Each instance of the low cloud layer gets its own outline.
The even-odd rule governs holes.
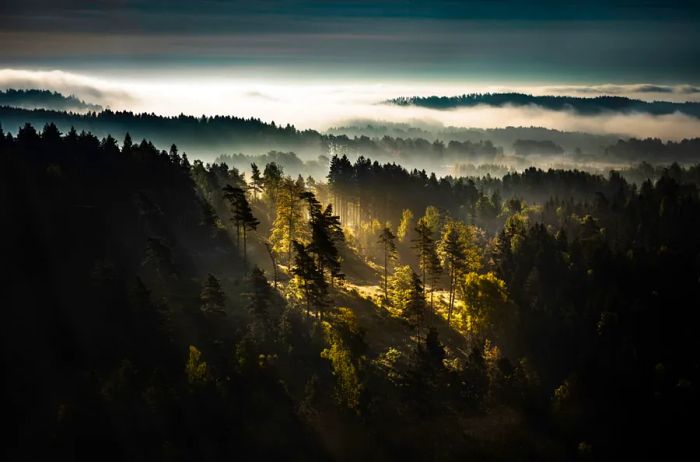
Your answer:
[[[169,115],[188,114],[220,114],[257,118],[282,124],[293,124],[302,129],[308,128],[322,130],[347,124],[351,120],[365,120],[395,122],[420,125],[490,128],[513,126],[538,126],[560,130],[676,140],[700,136],[700,120],[677,113],[660,116],[640,114],[612,114],[585,116],[566,111],[553,111],[531,106],[498,108],[481,106],[452,110],[437,110],[381,104],[376,102],[407,94],[459,94],[472,91],[517,91],[543,95],[550,87],[515,86],[497,89],[484,86],[447,85],[437,86],[432,83],[324,83],[281,80],[275,81],[173,76],[123,80],[98,78],[61,71],[36,71],[0,69],[0,88],[39,88],[53,90],[113,109]],[[698,91],[691,85],[666,86],[647,84],[629,85],[559,86],[560,91],[569,87],[568,94],[573,94],[575,88],[581,93],[594,89],[611,93],[618,91],[628,96],[631,91],[671,90],[667,95],[686,95]]]

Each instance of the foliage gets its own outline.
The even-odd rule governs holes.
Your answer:
[[[423,287],[419,278],[409,265],[397,267],[389,282],[389,300],[392,307],[397,313],[408,321],[414,327],[419,325],[422,321],[425,314],[425,303],[423,291]]]

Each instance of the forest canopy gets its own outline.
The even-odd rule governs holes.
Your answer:
[[[647,458],[689,448],[691,428],[685,425],[697,400],[697,306],[700,302],[700,194],[700,166],[651,168],[654,179],[632,184],[615,170],[604,176],[578,171],[529,169],[499,177],[444,177],[362,157],[331,156],[325,177],[290,177],[274,156],[244,168],[192,160],[174,144],[166,151],[127,135],[122,141],[48,124],[39,130],[27,123],[14,134],[0,132],[2,244],[10,279],[3,279],[2,370],[5,381],[4,406],[17,431],[3,435],[5,449],[12,458],[84,460],[162,459],[209,460],[240,456],[305,460],[408,459],[416,458],[512,460],[525,452],[537,460]]]

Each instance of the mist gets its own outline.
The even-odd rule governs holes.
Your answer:
[[[377,83],[342,81],[319,82],[266,79],[227,78],[202,76],[196,79],[171,75],[164,79],[96,77],[57,70],[43,71],[4,69],[0,71],[0,88],[42,88],[76,96],[88,102],[99,104],[110,109],[171,115],[185,114],[198,115],[233,115],[241,117],[253,117],[283,125],[292,124],[301,129],[313,129],[321,131],[348,124],[351,120],[363,120],[376,123],[400,123],[417,126],[480,128],[486,129],[513,126],[535,126],[559,130],[642,138],[654,137],[666,140],[678,140],[699,136],[700,120],[681,114],[661,115],[609,113],[604,115],[586,116],[566,111],[554,111],[536,107],[478,107],[443,110],[397,106],[378,103],[391,98],[409,95],[425,96],[434,94],[449,95],[470,92],[493,92],[514,91],[535,94],[583,94],[592,96],[609,93],[652,100],[662,97],[668,100],[693,100],[698,96],[697,89],[691,85],[657,86],[646,84],[612,85],[534,85],[525,83],[509,85],[470,84],[461,86],[450,82],[412,82],[408,81]]]

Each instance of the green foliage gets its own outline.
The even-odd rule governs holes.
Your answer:
[[[405,242],[408,236],[408,233],[411,228],[411,223],[414,217],[413,212],[409,209],[404,209],[402,213],[401,218],[397,231],[397,238],[399,242]]]
[[[279,298],[257,268],[243,286],[244,269],[227,237],[211,231],[216,216],[227,222],[236,215],[222,194],[225,184],[243,190],[239,172],[220,164],[190,163],[176,147],[160,152],[150,142],[126,143],[119,153],[112,138],[24,126],[15,134],[0,133],[0,155],[7,194],[0,194],[5,266],[13,270],[2,291],[4,370],[7,420],[16,424],[8,444],[11,459],[125,459],[224,460],[252,455],[264,459],[323,460],[336,458],[477,459],[493,460],[591,458],[664,459],[670,450],[690,447],[696,392],[698,276],[700,207],[698,167],[653,169],[656,180],[634,187],[615,174],[605,177],[581,172],[531,169],[499,178],[443,178],[389,164],[336,159],[332,189],[309,182],[318,196],[297,200],[301,227],[315,221],[301,241],[289,283],[284,270],[279,286],[295,292],[316,311],[322,306],[323,322],[303,317],[303,311]],[[320,263],[322,242],[333,241],[334,213],[351,218],[358,242],[374,244],[382,222],[397,221],[403,208],[418,213],[431,204],[441,208],[440,216],[474,220],[484,231],[454,220],[442,225],[438,249],[445,270],[458,276],[452,290],[459,296],[452,330],[437,318],[431,331],[420,319],[425,307],[422,283],[408,266],[397,268],[390,282],[388,309],[421,329],[410,329],[362,296],[369,288],[332,293],[353,309],[330,309],[324,288],[329,262]],[[479,199],[502,210],[487,227],[474,209]],[[429,144],[429,149],[447,153],[451,145]],[[333,209],[321,208],[322,197],[333,198]],[[254,201],[255,212],[266,212],[266,201]],[[340,441],[345,443],[330,456],[323,451]],[[203,315],[209,313],[226,309],[227,319]],[[212,207],[202,227],[203,203]],[[346,245],[338,253],[357,258]],[[396,246],[408,262],[406,245]],[[377,283],[367,270],[367,287]]]
[[[510,301],[504,281],[497,278],[494,273],[479,274],[471,271],[465,275],[463,282],[460,286],[460,294],[465,306],[464,310],[460,313],[460,326],[472,335],[485,337],[497,340],[503,340],[506,334],[511,334],[517,315],[516,306]]]
[[[423,287],[419,278],[407,264],[406,266],[397,267],[389,282],[389,300],[392,307],[397,313],[408,321],[414,327],[420,325],[425,315],[425,301],[423,291]]]
[[[357,413],[361,411],[362,398],[365,386],[361,377],[364,369],[366,360],[364,356],[365,345],[364,340],[364,333],[359,327],[352,311],[346,308],[339,308],[331,322],[323,322],[323,328],[328,347],[322,351],[321,356],[330,361],[336,381],[336,398],[340,404]]]
[[[279,186],[275,186],[276,206],[276,214],[269,239],[272,245],[273,251],[279,255],[286,255],[287,264],[291,266],[292,260],[293,241],[303,241],[307,240],[309,232],[308,227],[304,221],[304,213],[301,204],[303,200],[302,195],[305,189],[304,185],[294,181],[289,178],[285,178],[280,181]]]
[[[294,249],[294,265],[292,268],[292,273],[295,277],[295,285],[299,290],[306,308],[307,317],[314,307],[318,318],[322,317],[324,311],[327,304],[327,286],[323,274],[318,267],[315,260],[310,252],[309,246],[296,241],[292,241]]]
[[[207,362],[203,360],[201,351],[191,344],[188,349],[188,355],[185,367],[185,373],[188,384],[195,387],[204,385],[210,381],[210,374]]]
[[[381,245],[383,253],[384,281],[384,295],[385,299],[388,299],[388,262],[395,259],[397,251],[396,246],[396,237],[388,226],[385,226],[380,233],[378,243]]]
[[[240,244],[241,230],[243,238],[243,247],[244,263],[247,259],[247,231],[255,230],[260,223],[254,216],[246,195],[244,188],[228,185],[223,188],[224,194],[224,198],[229,202],[232,214],[232,220],[236,227],[239,249]]]

